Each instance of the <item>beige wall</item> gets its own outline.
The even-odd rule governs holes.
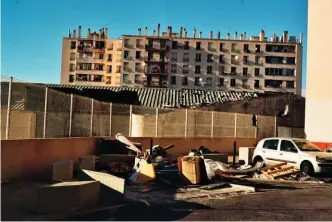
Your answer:
[[[10,123],[9,138],[12,139],[28,139],[35,138],[36,124],[36,113],[32,112],[15,110],[11,110],[10,115],[10,120],[9,125]],[[7,109],[1,109],[1,139],[5,139],[6,135],[6,127]]]
[[[319,142],[332,142],[332,85],[332,62],[331,58],[332,45],[325,39],[332,35],[331,21],[332,21],[332,0],[308,0],[308,40],[307,57],[306,102],[306,108],[305,131],[308,139]]]

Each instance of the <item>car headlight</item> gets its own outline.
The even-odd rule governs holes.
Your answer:
[[[326,162],[326,160],[325,159],[320,157],[316,157],[316,161],[322,163]]]

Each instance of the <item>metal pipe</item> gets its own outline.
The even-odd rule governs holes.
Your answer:
[[[46,130],[47,124],[46,126],[47,117],[47,113],[48,97],[48,87],[46,87],[45,90],[45,95],[44,110],[43,129],[43,138],[46,138]]]
[[[9,86],[8,95],[7,108],[6,125],[6,139],[10,138],[9,137],[9,132],[10,126],[9,128],[10,121],[10,117],[11,101],[12,87],[13,77],[10,77]]]

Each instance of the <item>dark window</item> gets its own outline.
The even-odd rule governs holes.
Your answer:
[[[136,51],[136,59],[140,59],[141,56],[141,52],[140,51]]]
[[[196,62],[201,62],[201,55],[202,54],[198,53],[196,55]]]
[[[289,64],[295,64],[295,58],[293,57],[287,57],[286,63]]]
[[[259,80],[255,80],[254,87],[255,88],[259,88],[260,87],[259,84]]]
[[[195,77],[195,83],[193,84],[198,85],[199,85],[199,81],[200,77]]]
[[[104,54],[99,54],[99,59],[104,59]]]
[[[248,64],[248,56],[244,56],[243,59],[244,64]]]
[[[207,57],[207,62],[212,62],[213,60],[212,61],[213,55],[212,54],[208,54]]]
[[[172,41],[172,49],[177,49],[178,47],[178,42],[176,41]]]
[[[296,148],[292,142],[287,140],[282,140],[280,146],[280,151],[291,152],[297,153],[297,149]]]
[[[74,75],[69,75],[69,82],[74,82]]]
[[[266,140],[263,145],[263,148],[267,149],[276,150],[278,149],[278,146],[279,140]]]
[[[259,56],[255,56],[255,64],[259,64],[260,58]]]
[[[294,76],[295,71],[293,70],[295,69],[286,69],[286,76]]]
[[[171,76],[171,85],[176,85],[176,76]]]
[[[259,52],[261,51],[260,45],[256,45],[256,50],[254,51]]]
[[[286,84],[286,88],[294,88],[294,81],[287,81]]]
[[[199,66],[195,66],[195,72],[196,74],[200,74],[200,66],[198,65]]]
[[[184,43],[184,47],[183,48],[187,50],[188,48],[189,50],[189,41],[185,41]]]
[[[232,74],[236,74],[236,67],[231,67],[231,72]]]
[[[182,80],[182,85],[188,85],[188,77],[183,77]]]
[[[219,55],[219,63],[223,63],[224,61],[224,55]]]
[[[224,79],[223,78],[219,78],[219,86],[224,86]]]
[[[196,50],[200,50],[201,48],[201,42],[196,42]]]
[[[76,49],[76,41],[71,41],[71,49]]]
[[[255,68],[255,76],[258,76],[260,73],[260,69],[259,68]]]
[[[231,79],[230,86],[233,87],[236,85],[236,79]]]
[[[248,68],[243,68],[243,75],[247,75],[248,73]]]
[[[244,52],[248,53],[249,51],[249,44],[244,44]]]
[[[108,72],[111,73],[112,73],[112,65],[109,65],[108,68]]]
[[[224,43],[220,43],[220,47],[219,50],[222,51],[223,51],[224,45]]]
[[[104,49],[105,47],[105,42],[103,41],[96,41],[96,47],[94,48],[99,49]]]
[[[212,66],[207,66],[207,72],[208,74],[212,74]]]
[[[124,51],[124,58],[128,58],[129,54],[129,51]]]
[[[108,61],[112,61],[112,54],[108,54]]]

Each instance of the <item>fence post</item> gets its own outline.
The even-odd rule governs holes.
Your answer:
[[[235,113],[235,122],[234,123],[235,127],[234,134],[234,138],[236,138],[237,134],[237,113]]]
[[[94,108],[94,100],[92,97],[91,102],[91,115],[90,119],[91,117],[90,124],[90,137],[92,137],[93,133],[93,122]]]
[[[132,134],[131,130],[132,132],[132,105],[130,105],[130,109],[129,120],[129,136],[130,138]]]
[[[109,119],[110,117],[109,126],[109,136],[112,136],[112,103],[110,103],[110,108]]]
[[[48,87],[46,87],[45,90],[45,95],[44,110],[43,129],[43,138],[46,138],[46,132],[47,122],[46,124],[47,120],[47,113],[48,97]]]
[[[185,139],[187,136],[187,132],[188,118],[188,109],[185,109]]]
[[[211,114],[212,115],[211,118],[211,138],[213,138],[214,134],[214,111],[212,111]]]
[[[69,122],[69,137],[71,137],[72,129],[72,116],[73,102],[73,94],[71,94],[70,101],[70,115],[69,119],[70,117]]]
[[[275,115],[274,120],[275,125],[274,130],[274,137],[277,137],[277,118]]]
[[[8,104],[7,108],[6,125],[6,139],[9,139],[10,121],[10,117],[11,101],[12,87],[13,77],[10,77],[8,93],[8,99],[7,104]]]
[[[158,137],[158,118],[159,110],[157,106],[156,111],[156,120],[155,131],[156,135],[154,136]]]

